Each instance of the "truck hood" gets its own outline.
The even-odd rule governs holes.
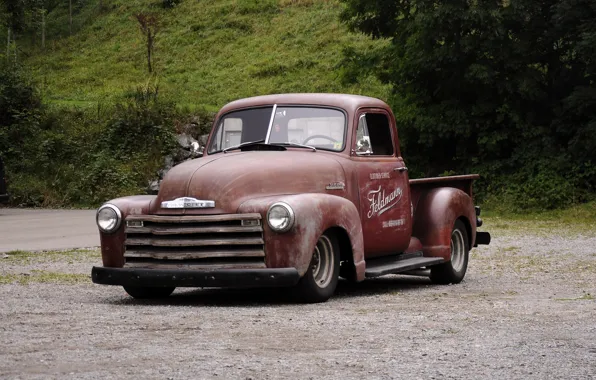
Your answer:
[[[185,162],[171,169],[161,183],[159,194],[151,206],[151,213],[163,215],[208,214],[235,213],[243,202],[250,199],[275,195],[305,193],[324,193],[329,191],[325,187],[338,182],[346,183],[343,168],[331,154],[322,152],[287,150],[289,151],[254,151],[217,154]],[[197,209],[165,209],[160,207],[163,201],[170,201],[181,197],[191,197],[203,200],[215,200],[215,208]]]

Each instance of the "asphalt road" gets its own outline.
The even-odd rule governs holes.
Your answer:
[[[99,236],[95,221],[95,210],[59,210],[37,209],[22,209],[0,208],[0,252],[6,252],[17,250],[35,251],[40,250],[56,250],[99,246]]]

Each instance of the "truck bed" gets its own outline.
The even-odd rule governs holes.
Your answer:
[[[477,174],[472,174],[468,175],[449,176],[441,177],[433,177],[417,179],[412,179],[409,181],[410,185],[412,201],[415,206],[421,194],[430,189],[438,187],[452,187],[457,188],[467,193],[471,198],[473,195],[472,185],[473,181],[481,177]]]

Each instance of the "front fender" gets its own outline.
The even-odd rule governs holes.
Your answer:
[[[473,247],[476,233],[476,223],[470,223],[475,220],[475,212],[472,198],[463,191],[455,188],[447,187],[442,187],[430,190],[421,196],[416,206],[414,213],[414,219],[413,236],[417,237],[422,242],[424,255],[434,257],[443,257],[446,261],[450,260],[450,247],[451,235],[454,224],[457,219],[463,219],[468,231],[469,247]]]
[[[237,213],[260,213],[263,218],[263,225],[267,267],[274,268],[295,267],[302,277],[306,272],[309,266],[314,248],[318,239],[323,232],[334,227],[342,228],[349,238],[356,275],[356,280],[363,280],[365,267],[362,229],[358,210],[351,201],[334,195],[310,193],[306,194],[274,196],[252,199],[240,205]],[[287,233],[277,233],[270,229],[266,220],[267,211],[272,204],[280,201],[289,204],[295,212],[295,224]]]
[[[104,267],[110,267],[121,268],[124,264],[124,249],[125,235],[124,231],[125,225],[124,220],[129,215],[139,215],[148,214],[151,207],[151,203],[156,199],[156,195],[141,195],[135,196],[122,197],[106,202],[115,206],[121,211],[123,221],[118,229],[114,232],[109,234],[99,231],[100,237],[102,260]]]

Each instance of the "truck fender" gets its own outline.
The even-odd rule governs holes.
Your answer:
[[[469,243],[469,247],[473,247],[476,231],[476,223],[470,223],[475,220],[475,212],[472,198],[463,191],[452,187],[442,187],[432,189],[422,195],[414,208],[414,216],[413,235],[422,241],[424,256],[444,258],[446,261],[450,260],[450,246],[452,229],[457,219],[462,219],[467,228]]]
[[[124,221],[128,215],[139,215],[148,214],[151,207],[151,203],[155,201],[156,195],[139,195],[137,196],[131,196],[123,197],[111,200],[105,203],[114,205],[121,211],[122,217],[122,222],[119,228],[112,233],[108,234],[99,231],[101,247],[102,262],[104,267],[110,267],[121,268],[124,264],[124,252],[125,232],[124,234],[125,225]]]
[[[363,281],[365,268],[362,230],[359,213],[355,205],[350,201],[344,198],[328,194],[308,193],[306,194],[274,196],[251,199],[241,204],[238,209],[238,213],[258,213],[262,215],[267,267],[274,268],[281,268],[292,267],[296,268],[301,276],[305,274],[309,267],[315,245],[318,239],[322,233],[332,228],[340,228],[343,236],[337,236],[341,247],[351,247],[349,254],[354,266],[355,281]],[[273,232],[267,222],[267,212],[270,206],[277,202],[284,202],[291,206],[295,214],[295,224],[289,231],[282,233]],[[349,245],[341,239],[349,238]]]

